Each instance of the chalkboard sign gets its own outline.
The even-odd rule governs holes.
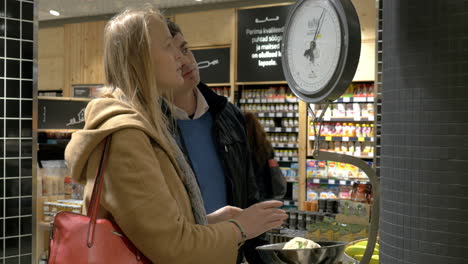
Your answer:
[[[288,15],[292,5],[280,6],[238,10],[238,59],[237,70],[238,74],[237,81],[242,82],[281,81],[286,81],[282,70],[281,55],[281,49],[283,33]]]
[[[77,100],[66,100],[43,99],[39,98],[38,103],[38,129],[82,129],[84,126],[84,112],[87,105],[89,101]]]
[[[192,50],[193,53],[198,64],[200,74],[200,78],[202,82],[210,84],[211,83],[230,83],[230,48],[213,48],[211,49],[202,49]]]

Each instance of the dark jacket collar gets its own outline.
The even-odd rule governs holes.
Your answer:
[[[223,111],[226,106],[228,102],[227,98],[223,96],[221,96],[217,94],[205,84],[201,82],[200,82],[197,87],[203,95],[209,106],[209,111],[215,115],[216,115]]]

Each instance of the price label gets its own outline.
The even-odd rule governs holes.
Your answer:
[[[334,184],[337,182],[334,180],[328,180],[328,184]]]
[[[344,97],[343,100],[343,102],[348,103],[346,102],[350,102],[350,98],[348,97]]]
[[[360,121],[361,119],[361,117],[359,116],[355,116],[354,119],[356,121]]]
[[[276,129],[275,127],[275,132],[281,132],[282,128],[278,127]]]
[[[249,103],[253,103],[253,99],[247,99],[248,104]]]
[[[356,102],[366,102],[366,97],[355,97],[354,100]]]
[[[292,132],[292,128],[286,128],[286,132]]]
[[[273,99],[270,98],[268,99],[267,100],[268,103],[273,103]]]
[[[261,99],[261,103],[266,103],[267,101],[267,99],[263,98]]]
[[[343,136],[342,141],[348,142],[346,141],[349,141],[349,137],[344,137]]]
[[[358,137],[358,141],[360,142],[364,142],[365,140],[365,138],[363,137]]]
[[[346,185],[346,181],[341,180],[340,183],[340,185]]]
[[[295,147],[294,146],[294,144],[288,144],[287,146],[291,148]]]
[[[310,135],[309,140],[315,140],[315,136],[311,136]]]
[[[259,118],[260,117],[264,117],[265,115],[265,113],[258,113]]]
[[[284,147],[284,144],[283,143],[279,143],[278,146],[278,147],[282,148],[280,147]]]
[[[275,113],[270,113],[269,112],[268,117],[275,117]]]
[[[374,121],[374,116],[370,116],[368,117],[369,121]]]
[[[293,117],[294,115],[294,113],[287,113],[287,117]]]
[[[245,99],[240,99],[240,103],[245,103]]]
[[[293,158],[292,160],[295,162],[299,161],[298,160],[298,158]]]
[[[324,138],[326,139],[324,140],[328,141],[332,141],[332,137],[330,136],[328,136]]]
[[[266,127],[264,128],[265,132],[270,132],[270,128],[268,127]]]
[[[367,97],[367,102],[374,102],[374,97]]]
[[[256,103],[260,103],[262,101],[259,99],[255,99],[254,102]]]
[[[319,184],[320,182],[320,180],[318,179],[313,179],[313,183],[315,184]]]

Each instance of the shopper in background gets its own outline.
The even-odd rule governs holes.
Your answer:
[[[245,116],[248,141],[252,151],[253,161],[253,168],[257,186],[258,186],[260,201],[275,199],[279,200],[284,198],[287,188],[287,183],[279,167],[278,162],[274,159],[275,154],[272,146],[268,139],[263,127],[253,113],[247,112],[243,115]],[[257,252],[256,247],[268,244],[267,238],[266,240],[264,236],[260,236],[255,239],[250,240],[246,242],[245,253],[246,256],[250,256],[249,263],[264,263]]]
[[[176,127],[180,147],[187,157],[196,175],[201,191],[206,209],[208,213],[212,212],[227,205],[231,205],[240,208],[245,208],[258,201],[258,193],[252,168],[252,159],[250,153],[246,134],[244,117],[240,110],[232,104],[223,96],[218,95],[204,84],[200,82],[200,78],[197,63],[178,25],[167,19],[168,26],[173,38],[175,46],[180,49],[182,56],[182,73],[184,80],[182,88],[174,92],[173,102],[175,106],[172,114],[177,120]],[[242,251],[241,249],[238,262],[242,260]],[[250,260],[248,255],[246,260]]]
[[[275,154],[272,146],[268,139],[263,127],[253,113],[246,112],[245,115],[248,140],[254,159],[253,166],[257,187],[258,185],[260,199],[261,201],[273,199],[283,199],[286,193],[287,183],[275,158]]]
[[[141,252],[155,263],[187,264],[192,263],[235,263],[239,243],[280,225],[286,217],[284,211],[274,208],[281,206],[281,202],[274,201],[256,204],[246,209],[234,211],[222,209],[209,217],[217,224],[208,224],[202,198],[194,175],[173,137],[168,126],[170,122],[163,113],[162,106],[165,101],[162,96],[170,97],[171,93],[177,93],[184,81],[181,75],[182,56],[174,44],[167,26],[159,12],[148,8],[140,10],[128,10],[114,17],[106,26],[104,40],[105,83],[111,92],[104,98],[91,101],[86,109],[84,129],[74,133],[65,154],[73,179],[85,185],[85,201],[88,206],[98,165],[103,149],[103,140],[108,136],[112,135],[107,168],[104,179],[99,216],[114,221]]]

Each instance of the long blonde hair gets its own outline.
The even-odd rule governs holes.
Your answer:
[[[155,77],[155,68],[153,64],[151,48],[151,38],[149,32],[149,26],[150,20],[155,18],[164,21],[164,19],[158,10],[146,5],[143,9],[129,9],[117,15],[106,24],[104,38],[104,60],[105,84],[111,91],[120,90],[125,95],[126,101],[146,118],[151,124],[156,132],[161,138],[163,143],[169,142],[169,144],[165,144],[169,155],[175,158],[177,151],[175,141],[169,131],[169,122],[166,116],[161,109],[161,104],[163,99],[162,95],[168,93],[158,89]]]

